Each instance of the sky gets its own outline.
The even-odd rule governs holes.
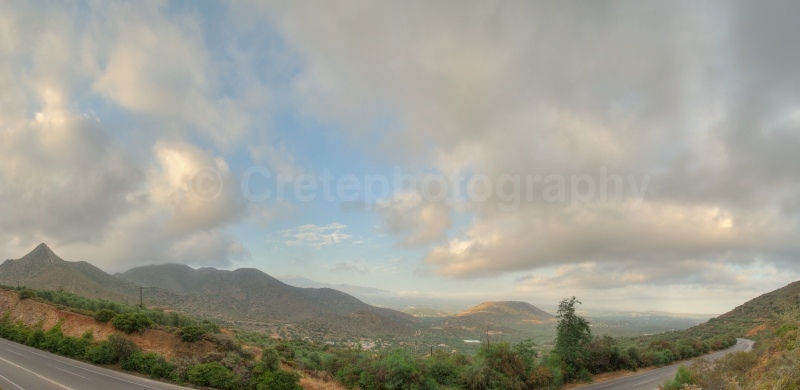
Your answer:
[[[21,257],[42,241],[68,261],[88,261],[111,273],[147,264],[178,263],[224,269],[257,268],[272,275],[299,275],[322,282],[377,287],[403,295],[471,300],[518,300],[551,305],[574,294],[588,307],[718,314],[800,278],[800,23],[800,3],[793,1],[670,1],[542,2],[442,1],[66,2],[0,1],[0,259]]]

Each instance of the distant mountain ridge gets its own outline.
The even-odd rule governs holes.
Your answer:
[[[0,265],[0,284],[12,286],[21,285],[39,289],[61,289],[84,296],[138,304],[140,286],[145,286],[145,304],[183,311],[201,317],[251,323],[279,322],[284,323],[300,323],[313,322],[331,329],[342,329],[352,333],[367,332],[404,333],[415,320],[413,316],[393,310],[371,306],[346,293],[330,289],[299,288],[287,285],[257,269],[240,269],[229,271],[206,268],[194,269],[186,265],[168,264],[139,267],[113,276],[86,262],[69,262],[58,257],[46,244],[41,244],[32,251],[18,260],[7,260]]]
[[[413,316],[392,310],[371,306],[346,293],[328,288],[301,288],[288,285],[257,269],[245,268],[230,271],[207,268],[195,269],[185,265],[173,264],[163,264],[138,267],[116,275],[119,278],[135,284],[167,290],[191,296],[200,296],[204,298],[202,303],[186,302],[184,306],[190,306],[192,311],[203,311],[203,306],[211,308],[216,312],[233,314],[242,313],[244,317],[251,320],[256,318],[289,321],[304,321],[324,315],[347,316],[354,312],[367,311],[401,322],[414,321]]]
[[[555,321],[556,317],[526,302],[516,301],[497,301],[495,302],[484,302],[447,319],[446,326],[471,326],[488,325],[505,326],[521,324],[538,324]]]

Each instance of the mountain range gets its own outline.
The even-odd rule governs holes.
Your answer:
[[[207,268],[195,269],[185,265],[173,264],[151,265],[135,268],[113,276],[86,262],[71,262],[60,259],[46,244],[41,244],[32,251],[18,260],[7,260],[0,265],[0,284],[12,286],[21,285],[39,289],[61,289],[84,296],[138,304],[140,287],[144,287],[143,292],[146,304],[189,313],[196,316],[234,322],[266,323],[273,322],[318,324],[323,318],[325,327],[346,329],[355,332],[407,333],[415,320],[413,316],[393,310],[371,306],[346,293],[328,288],[301,288],[290,286],[259,270],[246,268],[230,271]]]

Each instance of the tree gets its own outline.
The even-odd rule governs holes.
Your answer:
[[[565,364],[565,379],[570,380],[586,376],[585,373],[590,359],[588,347],[592,341],[592,337],[588,321],[581,317],[575,314],[575,306],[582,303],[574,297],[562,300],[559,304],[557,315],[559,322],[557,326],[557,336],[554,350],[563,360]]]

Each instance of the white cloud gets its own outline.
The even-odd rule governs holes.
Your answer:
[[[291,229],[281,230],[281,237],[285,239],[286,246],[299,246],[303,245],[313,247],[318,249],[324,247],[342,243],[351,240],[352,236],[342,231],[348,227],[340,223],[331,223],[324,226],[320,226],[312,224],[307,224]]]
[[[442,202],[432,205],[395,198],[376,210],[390,231],[408,246],[442,241],[448,214],[456,213],[451,242],[433,247],[425,258],[430,271],[454,277],[483,277],[562,264],[598,263],[627,264],[633,276],[653,261],[680,265],[689,260],[754,264],[758,259],[793,267],[800,256],[796,186],[800,136],[796,121],[774,121],[796,107],[800,95],[791,86],[799,81],[800,60],[790,38],[800,33],[787,16],[797,12],[796,3],[765,6],[682,3],[591,4],[486,2],[467,6],[457,2],[417,3],[379,3],[339,2],[331,4],[278,3],[267,10],[304,66],[295,82],[295,102],[309,114],[342,126],[354,145],[377,149],[372,156],[382,162],[399,163],[423,171],[479,173],[495,181],[503,175],[589,175],[597,181],[602,166],[615,175],[651,178],[641,211],[632,211],[628,200],[605,202],[595,198],[577,208],[536,197],[512,211],[501,210],[497,196],[483,202]],[[437,218],[421,218],[426,209]]]

